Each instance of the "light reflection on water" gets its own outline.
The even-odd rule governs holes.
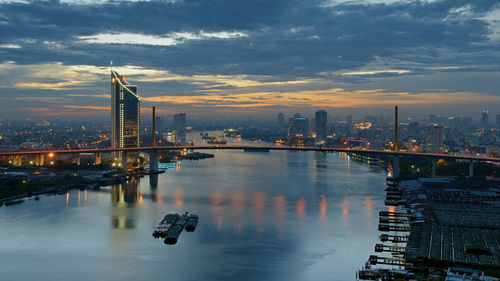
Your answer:
[[[0,242],[5,246],[0,253],[5,280],[31,280],[42,274],[49,279],[64,279],[65,273],[71,272],[74,280],[142,280],[163,279],[168,275],[170,280],[353,280],[356,272],[372,252],[378,237],[376,214],[383,209],[385,173],[378,168],[352,161],[344,154],[297,152],[246,153],[237,151],[214,151],[216,158],[199,161],[185,161],[163,174],[108,187],[99,191],[75,190],[63,195],[44,197],[39,201],[30,200],[20,205],[0,208]],[[177,245],[167,246],[151,237],[152,229],[167,212],[193,212],[201,216],[196,232],[182,234]],[[19,264],[26,266],[30,270],[20,270]]]

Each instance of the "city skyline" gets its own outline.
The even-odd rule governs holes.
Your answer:
[[[220,0],[213,3],[173,1],[86,1],[36,2],[0,1],[1,8],[0,29],[4,35],[0,42],[1,118],[70,116],[81,119],[91,114],[97,118],[106,118],[110,109],[104,101],[109,98],[106,84],[109,60],[113,60],[118,70],[140,84],[143,110],[147,112],[154,104],[162,116],[185,111],[191,116],[239,116],[258,115],[273,118],[278,111],[291,115],[297,111],[311,117],[317,109],[325,109],[330,115],[379,116],[396,104],[402,106],[402,113],[418,117],[434,114],[443,116],[461,114],[480,119],[482,110],[488,110],[491,117],[500,114],[499,65],[491,62],[498,61],[500,7],[494,2],[458,1],[433,1],[411,2],[379,1],[354,2],[344,1],[322,1],[306,2],[284,1],[240,3]],[[133,25],[126,20],[132,10],[134,15]],[[216,16],[220,10],[226,11],[224,17]],[[191,14],[200,15],[195,22]]]

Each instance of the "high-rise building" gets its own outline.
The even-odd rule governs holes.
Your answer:
[[[277,125],[279,129],[284,128],[285,124],[284,123],[284,115],[283,113],[279,113],[277,116]]]
[[[111,119],[112,123],[111,130],[111,145],[113,148],[138,147],[140,143],[139,141],[140,127],[140,98],[137,93],[137,86],[129,84],[125,79],[125,77],[119,74],[112,68],[111,71]]]
[[[177,143],[185,145],[186,141],[186,113],[177,113],[179,114],[174,114],[174,129],[176,140]]]
[[[432,124],[427,127],[426,144],[426,152],[431,153],[441,153],[443,149],[443,142],[444,144],[443,135],[443,127],[439,125],[435,124]]]
[[[298,142],[307,138],[309,131],[309,122],[308,118],[304,117],[303,118],[299,113],[295,114],[293,118],[290,118],[290,123],[288,129],[288,139],[289,143],[293,143]]]
[[[353,122],[353,118],[352,115],[347,115],[346,118],[346,122],[348,123],[352,123]]]
[[[163,117],[159,116],[156,116],[155,119],[155,124],[156,122],[155,127],[156,131],[161,134],[164,130],[164,122]]]
[[[487,110],[483,110],[482,115],[482,117],[481,128],[485,130],[488,129],[489,119],[489,114]]]
[[[327,112],[323,110],[320,110],[315,112],[315,120],[316,140],[318,142],[325,141],[327,136]]]
[[[497,129],[499,129],[500,131],[500,115],[496,115],[496,121]]]

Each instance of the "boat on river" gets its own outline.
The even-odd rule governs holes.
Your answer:
[[[187,218],[186,222],[185,229],[187,232],[192,232],[196,229],[197,223],[199,219],[200,218],[196,215],[192,215],[192,214]]]
[[[174,227],[181,217],[177,214],[167,214],[158,225],[153,232],[153,237],[158,238],[162,238],[167,236],[170,230]]]
[[[182,215],[176,224],[169,230],[167,235],[165,238],[164,242],[165,244],[169,244],[171,245],[176,244],[179,237],[187,222],[189,216],[187,212],[186,213]]]

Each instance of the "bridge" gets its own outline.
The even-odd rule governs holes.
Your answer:
[[[466,155],[459,155],[398,151],[363,149],[356,149],[332,147],[324,147],[318,146],[310,147],[288,146],[233,145],[208,145],[204,146],[157,146],[141,147],[119,148],[95,148],[73,149],[39,150],[13,151],[0,151],[0,157],[8,157],[14,166],[20,166],[22,162],[21,156],[35,156],[35,166],[44,165],[45,156],[53,157],[62,154],[73,154],[73,163],[79,165],[81,153],[95,153],[95,164],[101,164],[101,153],[122,152],[126,156],[122,158],[127,161],[126,152],[147,152],[150,156],[150,167],[152,171],[157,170],[158,155],[158,151],[179,150],[187,149],[192,150],[257,150],[268,151],[272,150],[291,151],[309,151],[332,152],[357,153],[376,155],[390,155],[394,156],[393,174],[399,176],[399,156],[407,156],[424,157],[438,159],[463,160],[469,162],[469,176],[473,177],[473,162],[480,162],[500,163],[500,158]],[[433,161],[433,175],[435,175],[435,161]],[[125,166],[126,162],[121,164]]]

